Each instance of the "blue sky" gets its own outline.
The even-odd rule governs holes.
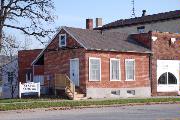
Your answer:
[[[56,11],[56,15],[58,15],[58,20],[56,21],[56,25],[59,26],[65,26],[80,27],[85,28],[85,19],[87,18],[91,18],[96,19],[94,18],[99,17],[103,18],[104,25],[106,23],[107,23],[120,19],[130,18],[132,13],[132,7],[131,0],[54,0]],[[135,0],[135,10],[136,16],[141,16],[143,8],[147,10],[147,14],[153,14],[163,12],[180,9],[180,0]]]
[[[91,18],[95,19],[95,18],[99,17],[103,18],[103,23],[106,24],[113,21],[121,19],[130,18],[132,13],[132,7],[131,0],[54,0],[55,10],[55,15],[57,15],[57,18],[55,22],[55,26],[54,27],[66,26],[75,27],[85,28],[85,19],[87,18]],[[147,10],[147,14],[153,14],[163,12],[171,11],[180,9],[180,0],[135,0],[135,10],[136,16],[141,16],[143,8]],[[32,45],[28,46],[32,49],[40,48],[44,47],[41,43],[36,40],[32,38],[25,38],[29,41],[28,43]],[[24,39],[25,39],[21,33],[17,33],[15,38],[19,40],[21,44],[24,44]],[[16,32],[9,30],[10,34],[14,34]]]

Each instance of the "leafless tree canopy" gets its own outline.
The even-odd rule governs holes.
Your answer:
[[[1,43],[2,43],[3,37],[3,34],[5,34],[4,28],[10,28],[22,31],[24,34],[34,36],[38,38],[47,36],[48,34],[54,32],[50,29],[46,29],[50,27],[43,25],[45,24],[47,25],[53,22],[54,22],[54,16],[52,13],[52,12],[54,8],[52,0],[0,0],[0,43]],[[0,44],[0,48],[3,45],[1,44]]]

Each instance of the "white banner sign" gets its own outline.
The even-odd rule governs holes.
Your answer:
[[[38,97],[40,97],[40,82],[38,83],[31,82],[27,83],[23,83],[22,85],[20,81],[19,86],[19,98],[21,98],[21,94],[24,93],[28,93],[37,92],[38,93]]]

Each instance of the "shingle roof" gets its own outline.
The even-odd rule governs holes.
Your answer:
[[[161,13],[150,15],[139,17],[129,19],[119,20],[118,20],[114,22],[112,22],[103,26],[101,26],[103,27],[98,29],[106,29],[120,27],[131,25],[146,23],[155,22],[164,20],[175,19],[180,18],[180,10],[175,10],[177,11],[173,11]]]
[[[77,28],[67,27],[63,27],[60,29],[64,29],[67,32],[79,43],[87,50],[91,50],[110,51],[125,52],[144,53],[152,53],[151,50],[150,50],[146,48],[141,44],[132,39],[130,39],[129,35],[125,33],[114,32],[97,30],[92,30]],[[35,64],[40,57],[41,57],[48,46],[54,39],[57,35],[58,35],[59,31],[50,41],[31,64]]]
[[[88,50],[94,50],[111,51],[129,52],[147,53],[148,53],[152,52],[148,49],[139,44],[134,40],[130,39],[129,35],[125,33],[114,32],[106,31],[94,30],[82,29],[78,28],[64,27],[65,30],[71,35],[84,47]]]

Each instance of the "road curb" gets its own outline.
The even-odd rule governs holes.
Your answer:
[[[130,106],[145,105],[151,105],[166,104],[180,104],[180,101],[174,102],[175,101],[171,102],[156,102],[142,103],[135,103],[121,104],[106,105],[95,105],[85,106],[81,106],[67,107],[57,107],[43,108],[45,111],[58,110],[64,110],[79,109],[92,108],[96,108],[111,107],[117,107]]]

